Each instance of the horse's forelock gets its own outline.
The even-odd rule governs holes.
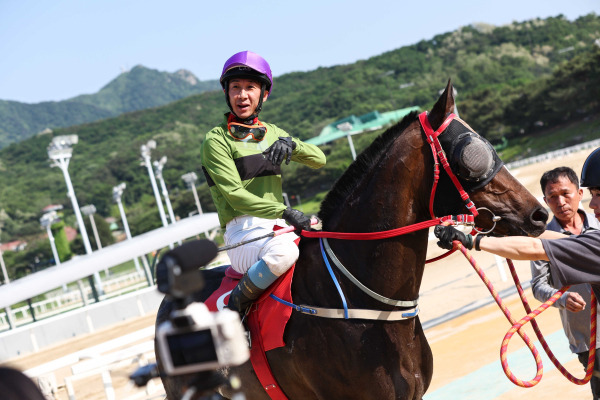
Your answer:
[[[418,111],[413,111],[402,119],[401,121],[388,129],[374,140],[369,147],[362,152],[357,158],[338,179],[321,204],[319,213],[319,217],[323,222],[324,229],[328,229],[327,223],[335,213],[339,211],[341,206],[353,192],[367,172],[378,162],[382,153],[390,148],[395,139],[406,130],[408,126],[416,120],[418,115]]]

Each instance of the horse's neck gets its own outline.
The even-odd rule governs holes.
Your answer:
[[[428,218],[427,207],[429,193],[431,166],[425,160],[422,149],[423,143],[421,138],[409,135],[395,141],[390,150],[392,154],[383,156],[380,163],[365,173],[356,189],[340,207],[335,219],[336,223],[331,230],[345,232],[374,232],[398,228],[410,225]],[[388,297],[400,298],[417,297],[420,284],[427,246],[427,230],[390,239],[363,241],[332,241],[331,246],[340,259],[359,280],[369,287]]]
[[[379,162],[363,173],[355,188],[339,206],[327,225],[329,230],[348,232],[362,232],[386,230],[410,225],[429,218],[428,205],[431,183],[432,168],[430,151],[419,129],[412,129],[398,137],[381,156]]]

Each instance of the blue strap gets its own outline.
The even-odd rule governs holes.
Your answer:
[[[284,300],[270,293],[270,297],[279,302],[292,308],[297,311],[308,314],[317,314],[317,310],[306,307],[303,307],[290,302]]]
[[[416,308],[411,312],[402,313],[402,317],[405,318],[412,318],[416,316],[419,312],[419,311],[418,307],[414,307]]]
[[[321,251],[324,261],[341,298],[343,304],[344,312],[344,319],[349,319],[347,303],[345,297],[337,279],[334,274],[325,252],[322,239],[320,237],[319,240]],[[303,307],[290,302],[288,302],[270,293],[270,297],[279,302],[293,308],[297,311],[309,314],[317,314],[317,311],[313,309],[307,307]],[[408,312],[407,315],[411,315]]]
[[[338,281],[335,276],[329,262],[324,249],[323,244],[322,238],[319,238],[319,241],[322,255],[330,275],[340,295],[343,304],[344,312],[344,318],[349,320],[348,313],[348,309],[346,300]]]

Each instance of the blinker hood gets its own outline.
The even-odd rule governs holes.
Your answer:
[[[451,168],[466,191],[471,192],[481,188],[491,181],[504,164],[488,141],[474,131],[460,119],[454,118],[443,133],[438,138],[445,152]]]

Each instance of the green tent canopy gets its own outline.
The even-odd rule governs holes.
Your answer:
[[[349,135],[353,135],[368,131],[378,130],[384,126],[398,121],[411,112],[419,110],[419,106],[416,106],[397,110],[381,113],[377,111],[373,111],[358,117],[354,115],[352,115],[336,121],[326,126],[319,135],[305,141],[308,143],[319,145],[330,142]]]

